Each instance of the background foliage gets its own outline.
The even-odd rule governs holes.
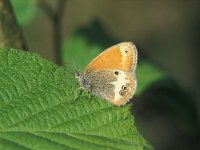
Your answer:
[[[135,115],[136,123],[141,133],[158,149],[198,149],[199,144],[198,139],[200,131],[199,128],[199,105],[199,71],[199,37],[200,33],[199,26],[200,22],[199,17],[199,7],[200,5],[198,1],[183,1],[163,2],[156,0],[147,2],[143,1],[138,2],[134,1],[126,1],[104,0],[100,1],[96,0],[85,0],[84,2],[67,0],[61,26],[56,25],[52,25],[54,19],[47,17],[48,12],[42,6],[41,1],[30,0],[24,4],[13,2],[13,6],[18,20],[22,27],[30,50],[36,51],[48,59],[58,63],[56,53],[61,52],[62,65],[66,68],[70,67],[83,70],[84,68],[91,59],[105,49],[112,45],[122,41],[132,41],[136,44],[139,54],[139,59],[137,71],[138,85],[137,93],[133,100],[134,108],[132,111]],[[50,12],[55,12],[59,10],[59,4],[63,0],[56,0],[54,1],[46,1],[46,4],[52,8]],[[61,29],[62,33],[59,38],[60,39],[61,49],[55,48],[55,28]],[[23,13],[19,13],[16,7],[24,7],[19,10],[28,12]],[[20,21],[21,18],[27,18],[26,21]]]

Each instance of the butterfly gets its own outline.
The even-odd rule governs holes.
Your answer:
[[[132,98],[136,91],[137,82],[135,72],[137,64],[137,60],[138,56],[136,46],[131,42],[123,42],[113,46],[109,48],[104,51],[91,61],[83,72],[84,73],[77,72],[76,77],[80,84],[81,88],[95,95],[107,100],[116,106],[120,106],[125,104]]]

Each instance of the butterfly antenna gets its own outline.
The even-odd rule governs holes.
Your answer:
[[[80,65],[78,61],[80,59],[76,58],[75,59],[74,64],[74,68],[76,68],[76,70],[80,70]]]

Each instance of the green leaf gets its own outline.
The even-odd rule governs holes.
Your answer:
[[[159,80],[164,78],[167,77],[166,73],[151,63],[146,61],[144,61],[139,63],[138,64],[138,68],[137,66],[136,72],[138,83],[137,90],[136,94],[140,94],[144,91],[154,83]]]
[[[88,98],[89,94],[85,92],[75,101],[80,91],[78,83],[74,77],[74,73],[69,69],[65,70],[63,67],[59,67],[35,54],[11,49],[0,49],[0,133],[0,149],[84,149],[133,149],[137,150],[148,149],[152,149],[151,145],[140,135],[135,126],[135,122],[130,110],[131,105],[127,105],[122,107],[116,107],[105,101],[97,97],[93,97],[91,101]]]
[[[64,40],[63,47],[63,52],[62,54],[63,62],[66,66],[67,65],[69,64],[73,66],[77,66],[80,70],[83,70],[89,62],[91,60],[99,54],[101,49],[102,49],[100,45],[96,44],[92,44],[88,43],[88,41],[83,37],[85,36],[79,36],[76,34],[72,34],[70,38],[65,41]]]
[[[18,21],[20,25],[25,25],[29,23],[33,18],[36,14],[37,10],[37,1],[35,0],[11,0],[11,3],[13,7],[14,12],[16,16],[17,20]]]

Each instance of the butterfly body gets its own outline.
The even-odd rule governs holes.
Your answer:
[[[101,54],[91,61],[82,74],[78,73],[76,77],[77,77],[79,81],[82,88],[92,93],[109,101],[115,105],[120,106],[124,104],[129,101],[129,100],[134,94],[136,90],[137,80],[136,82],[135,72],[134,72],[136,67],[137,57],[137,51],[135,47],[132,43],[128,42],[124,42],[116,45],[108,49],[101,53]]]

